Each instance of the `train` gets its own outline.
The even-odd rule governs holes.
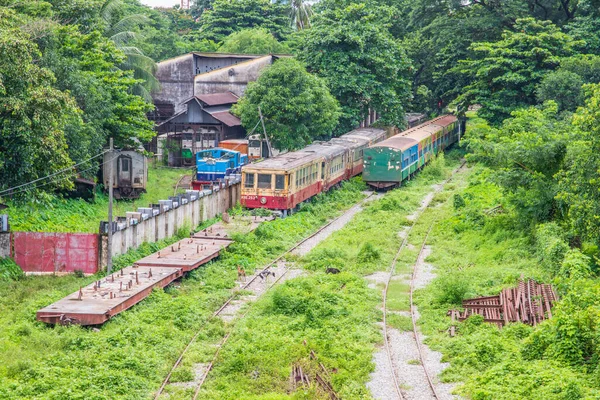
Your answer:
[[[113,180],[113,191],[115,199],[137,199],[142,193],[146,192],[146,187],[148,179],[148,164],[147,159],[144,155],[137,151],[131,150],[116,150],[114,153],[106,152],[103,157],[103,167],[102,171],[103,183],[105,190],[109,189],[110,165],[112,162]]]
[[[221,148],[210,148],[212,149],[202,150],[196,153],[196,175],[195,180],[191,183],[194,189],[222,180],[231,175],[240,173],[242,166],[248,164],[249,160],[247,155],[238,151]]]
[[[455,142],[458,136],[459,123],[456,117],[451,115],[444,115],[400,132],[395,128],[360,128],[326,142],[317,142],[297,151],[285,153],[263,161],[247,165],[242,168],[241,204],[247,208],[263,208],[280,211],[285,215],[289,214],[301,203],[321,192],[326,191],[343,181],[362,173],[369,185],[378,189],[397,186],[428,162],[437,152]],[[391,163],[387,166],[391,171],[385,171],[385,158]]]
[[[326,142],[316,142],[301,150],[280,154],[257,163],[247,165],[242,168],[241,204],[248,208],[264,208],[282,211],[285,216],[296,208],[300,203],[362,172],[363,164],[362,160],[365,149],[388,138],[398,131],[394,128],[379,129],[370,127],[356,129],[339,137]]]
[[[444,115],[414,127],[374,145],[365,150],[363,161],[363,180],[370,186],[376,189],[388,189],[400,186],[402,182],[410,178],[415,172],[419,170],[439,152],[457,141],[461,127],[457,118],[452,115]]]

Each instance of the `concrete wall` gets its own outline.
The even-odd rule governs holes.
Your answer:
[[[200,197],[194,201],[179,206],[134,224],[130,218],[118,224],[118,229],[113,234],[112,245],[112,257],[126,253],[130,249],[139,247],[143,242],[154,242],[174,236],[180,228],[194,229],[202,222],[215,217],[233,207],[239,202],[241,189],[238,175],[233,180],[216,187],[212,190],[205,190],[199,193]],[[102,266],[106,266],[107,238],[104,234],[100,251],[100,262]]]
[[[11,233],[9,232],[1,232],[0,235],[0,258],[3,258],[10,257],[11,253]]]
[[[160,91],[153,94],[154,104],[173,104],[175,107],[175,113],[182,111],[185,107],[183,102],[194,95],[194,84],[195,68],[194,55],[190,53],[158,63],[156,77],[159,81],[161,85]]]
[[[252,60],[243,62],[233,66],[198,75],[194,78],[195,93],[200,94],[205,94],[220,93],[229,91],[241,97],[246,89],[248,82],[256,81],[261,71],[266,67],[272,64],[274,60],[274,56],[265,56]]]

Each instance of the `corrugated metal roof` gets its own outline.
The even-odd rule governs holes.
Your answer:
[[[440,126],[436,124],[432,124],[430,125],[424,126],[415,131],[409,133],[403,136],[407,138],[412,138],[420,142],[423,139],[430,136],[434,133],[442,130],[443,128]]]
[[[204,103],[209,106],[224,105],[237,103],[239,98],[234,94],[230,92],[222,92],[224,93],[202,94],[195,97]]]
[[[220,121],[226,125],[230,127],[236,126],[240,126],[241,124],[241,120],[229,112],[227,111],[223,111],[221,112],[217,112],[211,113],[211,116]]]

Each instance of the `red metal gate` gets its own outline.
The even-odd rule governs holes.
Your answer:
[[[14,246],[14,259],[24,272],[44,273],[69,272],[80,270],[87,274],[95,273],[98,269],[98,234],[76,233],[23,232],[13,232]]]

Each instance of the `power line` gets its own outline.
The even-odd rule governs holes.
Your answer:
[[[11,195],[14,195],[43,187],[51,184],[60,182],[62,180],[69,179],[72,177],[68,176],[66,176],[61,178],[37,185],[36,185],[32,188],[25,188],[20,190],[16,192],[11,193]],[[118,158],[119,156],[117,155],[111,159],[106,162],[103,162],[98,165],[98,167],[94,166],[83,170],[82,171],[78,171],[79,173],[83,173],[97,168],[109,162],[111,162]]]
[[[56,172],[47,176],[16,186],[11,188],[0,191],[0,195],[23,187],[28,186],[40,181],[51,178],[65,172],[68,172],[76,167],[86,163],[98,157],[103,155],[109,151],[107,150],[86,160],[80,162],[64,169]]]

